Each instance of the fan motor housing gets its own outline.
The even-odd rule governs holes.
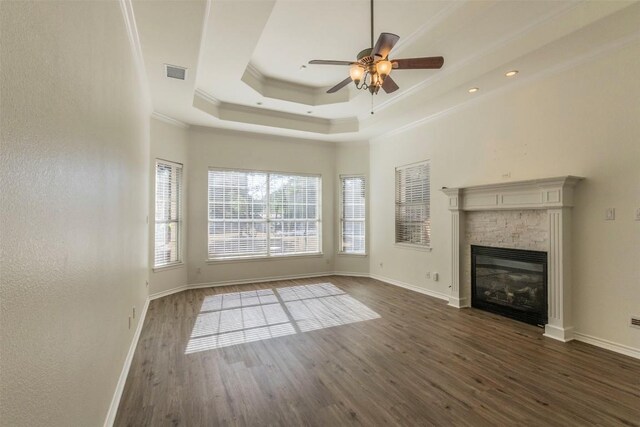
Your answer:
[[[372,48],[368,48],[359,52],[357,56],[357,59],[359,63],[366,67],[374,62],[374,58],[371,56],[372,50]]]

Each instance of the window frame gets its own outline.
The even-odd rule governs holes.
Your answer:
[[[394,172],[394,242],[396,246],[402,248],[426,251],[432,251],[432,231],[431,226],[432,222],[431,209],[431,159],[421,161],[415,162],[395,167]],[[426,235],[427,242],[423,244],[404,241],[398,241],[398,226],[400,221],[398,215],[398,209],[401,204],[398,199],[399,191],[398,170],[405,170],[421,166],[426,166],[428,174],[427,176],[428,192],[428,202],[423,200],[421,204],[423,204],[427,207],[428,219],[430,225]]]
[[[343,175],[339,175],[339,240],[338,255],[367,257],[368,253],[367,222],[368,222],[367,185],[367,180],[365,174],[345,174]],[[343,194],[344,187],[343,182],[350,178],[361,178],[363,182],[364,198],[364,218],[361,220],[345,220],[344,216],[344,192]],[[362,222],[364,226],[364,252],[350,252],[344,251],[344,225],[345,221],[354,222]]]
[[[206,187],[207,191],[206,214],[206,232],[205,251],[207,255],[206,263],[230,263],[247,261],[262,260],[269,260],[302,257],[323,257],[322,226],[322,174],[278,171],[253,169],[233,168],[209,166],[207,170],[207,183]],[[267,199],[265,207],[267,213],[266,218],[267,232],[267,254],[239,256],[211,257],[209,250],[209,228],[211,221],[209,218],[209,171],[235,172],[248,173],[259,173],[266,174],[266,188]],[[317,201],[316,209],[317,215],[317,219],[313,220],[295,219],[287,220],[293,222],[314,222],[317,224],[318,236],[318,252],[284,254],[282,255],[272,255],[270,249],[270,224],[274,222],[283,222],[283,219],[272,219],[270,215],[270,175],[276,175],[306,177],[313,177],[318,178]]]
[[[184,165],[181,163],[160,158],[156,158],[154,168],[154,210],[153,249],[153,271],[175,268],[183,265],[183,231],[184,225],[183,211],[184,185],[183,181],[184,177]],[[158,167],[160,164],[172,167],[172,175],[174,170],[180,169],[180,175],[176,179],[178,184],[177,199],[177,220],[170,219],[161,221],[158,221],[157,217],[158,181]],[[176,241],[176,249],[177,255],[175,261],[161,264],[156,264],[156,247],[157,227],[158,223],[169,224],[175,223],[177,232]]]

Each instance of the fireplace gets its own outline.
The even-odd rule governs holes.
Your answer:
[[[471,307],[482,309],[528,323],[541,326],[547,325],[547,253],[537,251],[501,248],[471,245]]]

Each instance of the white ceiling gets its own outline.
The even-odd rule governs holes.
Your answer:
[[[153,1],[134,0],[132,4],[155,112],[187,124],[336,141],[366,140],[426,120],[481,97],[572,66],[609,50],[640,39],[640,3],[611,1],[439,1],[381,0],[375,2],[375,38],[382,31],[397,33],[401,38],[389,57],[445,56],[445,64],[441,70],[396,70],[391,74],[401,89],[392,94],[380,93],[373,98],[375,115],[370,115],[372,96],[350,85],[336,94],[326,94],[325,90],[348,76],[348,67],[311,65],[301,69],[310,59],[352,60],[360,50],[370,46],[369,5],[368,0],[237,0]],[[164,74],[164,63],[188,67],[187,81],[167,79]],[[521,71],[516,78],[507,79],[503,73],[514,68]],[[477,94],[469,94],[466,90],[474,85],[481,89]]]

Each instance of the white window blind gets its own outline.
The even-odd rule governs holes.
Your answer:
[[[161,267],[181,262],[182,205],[182,165],[162,160],[156,160],[155,214],[155,234],[154,267]]]
[[[402,243],[430,247],[431,228],[430,209],[430,165],[428,161],[421,162],[396,168],[395,179],[396,198],[395,229],[396,243]]]
[[[365,227],[365,178],[362,176],[341,176],[341,244],[340,251],[344,253],[359,254],[366,254]]]
[[[208,179],[208,204],[209,208],[208,253],[210,259],[220,259],[311,254],[320,252],[320,206],[321,180],[319,176],[310,176],[252,171],[239,171],[216,169],[210,169]]]

